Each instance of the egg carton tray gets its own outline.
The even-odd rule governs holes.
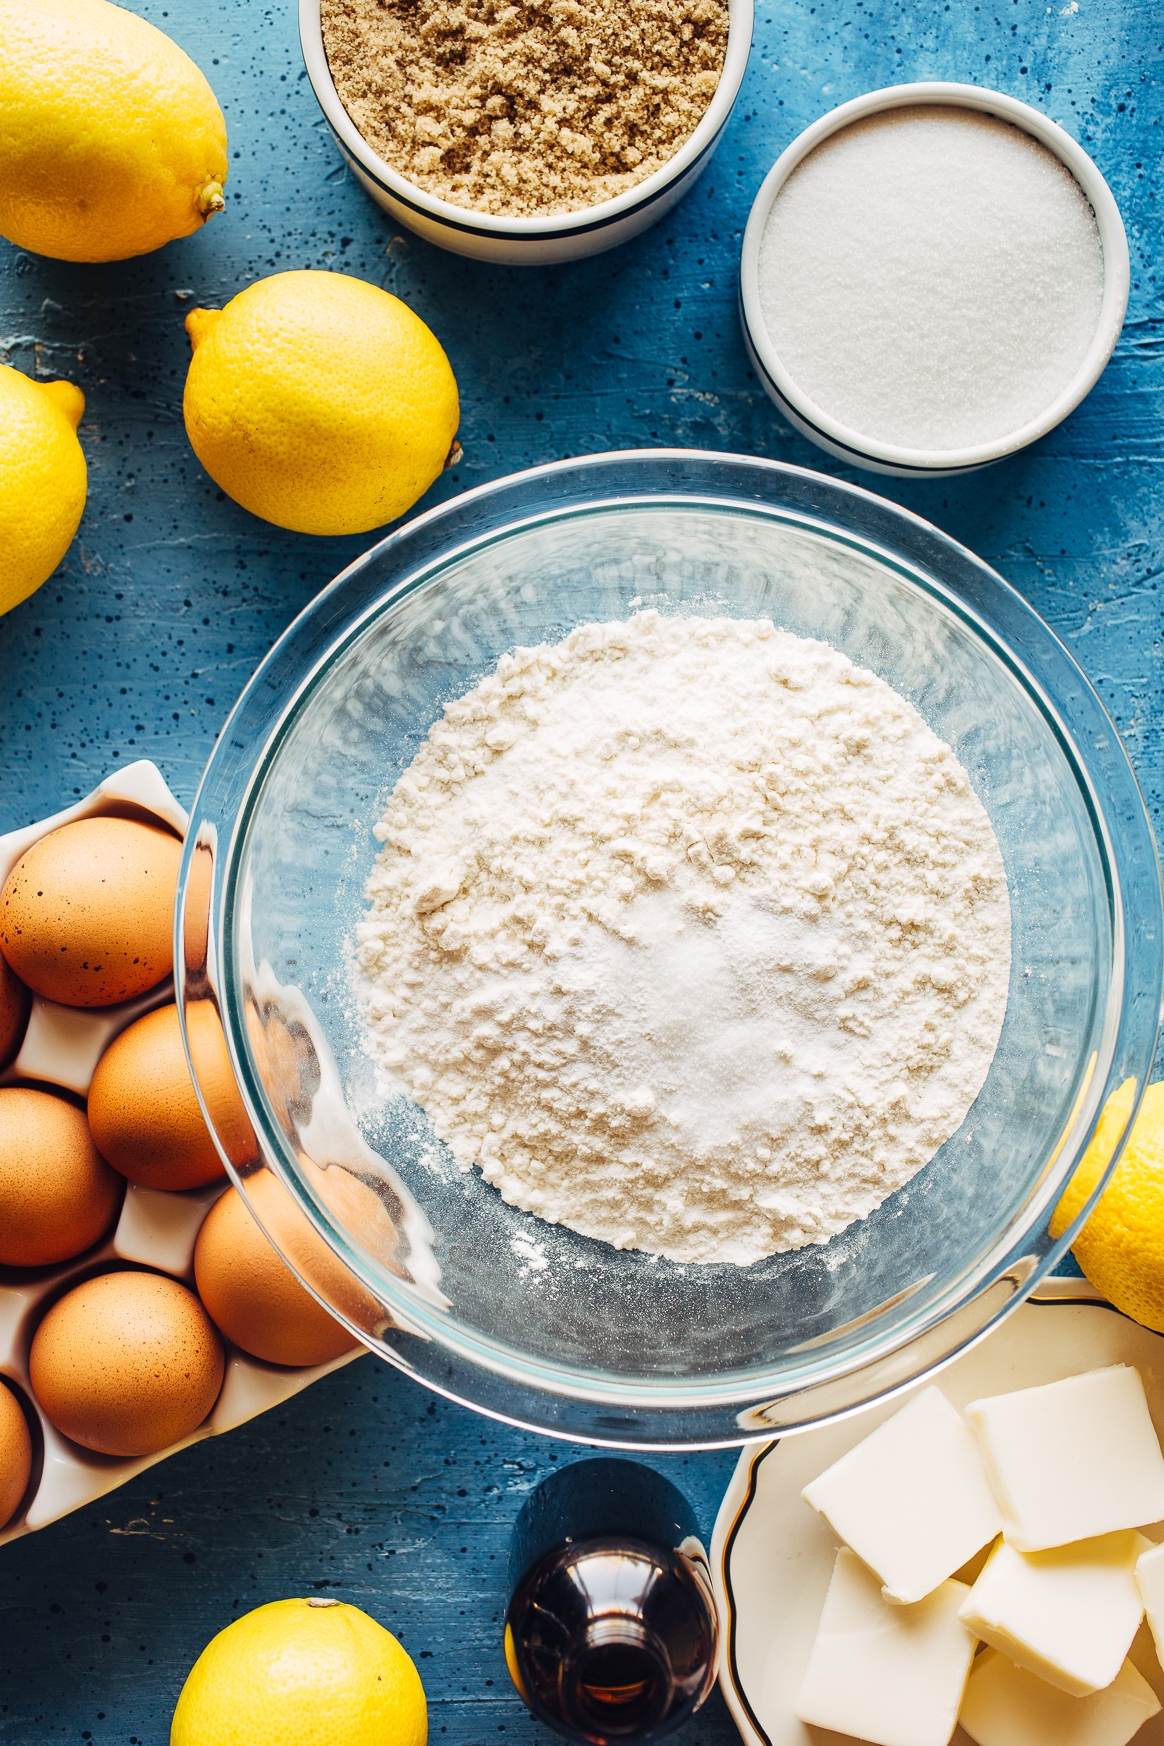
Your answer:
[[[35,1270],[0,1267],[0,1375],[13,1389],[28,1419],[33,1445],[33,1468],[26,1494],[0,1536],[0,1544],[42,1527],[103,1496],[181,1448],[236,1427],[303,1390],[314,1381],[366,1354],[359,1348],[323,1365],[296,1369],[268,1365],[243,1353],[224,1338],[226,1364],[222,1388],[210,1415],[192,1434],[156,1453],[129,1460],[95,1454],[61,1435],[43,1415],[31,1390],[27,1361],[34,1331],[50,1305],[74,1284],[112,1268],[143,1268],[167,1274],[194,1288],[193,1251],[202,1220],[227,1185],[225,1180],[206,1188],[181,1192],[155,1190],[128,1183],[117,1226],[98,1245],[65,1263]],[[104,1009],[74,1009],[34,996],[20,1052],[0,1075],[0,1086],[25,1085],[86,1097],[97,1062],[112,1040],[138,1017],[174,999],[172,977],[137,999]],[[163,823],[184,836],[188,819],[154,764],[142,759],[111,774],[88,796],[53,816],[0,837],[0,884],[29,847],[49,832],[73,820],[96,816],[118,816]]]

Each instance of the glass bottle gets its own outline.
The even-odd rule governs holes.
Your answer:
[[[573,1463],[547,1477],[528,1498],[515,1524],[509,1564],[510,1599],[505,1624],[505,1651],[510,1674],[521,1697],[540,1720],[568,1739],[589,1746],[657,1740],[680,1725],[705,1701],[715,1681],[718,1623],[707,1560],[690,1504],[672,1484],[649,1468],[625,1459],[599,1458]]]

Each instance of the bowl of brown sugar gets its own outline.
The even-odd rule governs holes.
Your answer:
[[[443,248],[479,259],[516,264],[550,264],[597,254],[651,226],[681,199],[704,170],[727,124],[746,67],[752,32],[752,0],[402,0],[300,0],[300,32],[307,74],[341,150],[362,186],[399,222]]]

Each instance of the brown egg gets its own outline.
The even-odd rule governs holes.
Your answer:
[[[23,1410],[11,1390],[0,1379],[0,1530],[11,1520],[27,1489],[32,1466],[32,1443]]]
[[[209,1313],[222,1332],[242,1349],[265,1361],[290,1366],[312,1366],[335,1358],[359,1342],[306,1291],[269,1241],[233,1186],[215,1203],[202,1226],[193,1258],[198,1291]],[[286,1189],[269,1170],[247,1178],[246,1187],[266,1228],[295,1261],[331,1297],[331,1286],[336,1284],[350,1296],[360,1292],[358,1285],[311,1226]]]
[[[180,1190],[204,1186],[226,1174],[199,1108],[182,1044],[177,1006],[170,1005],[145,1015],[116,1037],[99,1062],[89,1088],[88,1115],[90,1130],[103,1157],[131,1181],[153,1188]]]
[[[25,1267],[40,1266],[72,1258],[99,1240],[112,1224],[120,1207],[124,1186],[121,1179],[96,1150],[84,1113],[59,1096],[21,1087],[0,1088],[0,1264]]]
[[[49,1420],[64,1435],[87,1448],[110,1455],[133,1457],[155,1453],[190,1434],[207,1417],[221,1389],[225,1359],[219,1336],[195,1294],[174,1279],[150,1273],[125,1271],[101,1275],[74,1288],[51,1307],[34,1335],[28,1364],[33,1393]]]
[[[195,1072],[217,1137],[231,1163],[241,1171],[256,1162],[259,1154],[255,1135],[234,1078],[221,1021],[213,1003],[207,999],[187,1002],[186,1025]]]
[[[371,1185],[338,1164],[320,1166],[300,1152],[297,1159],[311,1193],[333,1214],[337,1225],[353,1234],[363,1249],[398,1277],[409,1278],[401,1257],[401,1236],[382,1199]],[[322,1288],[329,1300],[359,1326],[370,1333],[385,1320],[385,1312],[330,1250],[325,1249],[331,1272]],[[304,1258],[303,1273],[314,1281],[311,1262]]]
[[[310,1039],[301,1023],[292,1028],[273,1002],[258,1003],[253,997],[246,1004],[246,1022],[252,1057],[276,1118],[286,1134],[293,1135],[298,1120],[308,1118],[312,1095],[307,1086],[319,1083],[318,1065]]]
[[[31,992],[19,979],[0,952],[0,1068],[4,1067],[17,1054],[25,1033],[31,1004]]]
[[[182,843],[164,828],[123,819],[103,817],[74,821],[52,832],[31,847],[11,871],[0,893],[0,949],[17,975],[37,994],[67,1005],[98,1008],[133,998],[157,984],[172,968],[173,911]]]

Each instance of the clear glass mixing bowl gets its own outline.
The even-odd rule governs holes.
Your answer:
[[[485,1412],[555,1433],[607,1444],[670,1447],[733,1443],[834,1418],[928,1373],[1014,1308],[1062,1253],[1076,1226],[1052,1240],[1049,1217],[1111,1090],[1131,1076],[1142,1090],[1153,1060],[1161,1006],[1161,889],[1155,846],[1138,787],[1110,720],[1077,666],[1039,617],[987,566],[928,524],[866,491],[788,465],[700,452],[651,451],[589,457],[536,469],[469,493],[407,525],[353,564],[291,625],[255,674],[221,734],[195,802],[181,880],[178,956],[190,1052],[207,1112],[240,1187],[253,1195],[256,1172],[273,1171],[308,1217],[274,1233],[299,1276],[375,1350],[431,1387]],[[965,1123],[909,1185],[828,1243],[740,1267],[682,1265],[592,1241],[508,1206],[477,1172],[461,1175],[414,1105],[377,1099],[352,982],[351,944],[386,796],[444,704],[476,683],[505,651],[644,608],[753,617],[829,642],[897,687],[959,755],[991,817],[1007,865],[1013,916],[1013,965],[1006,1022],[988,1079]],[[247,1114],[232,1110],[205,1018],[217,1006]]]

